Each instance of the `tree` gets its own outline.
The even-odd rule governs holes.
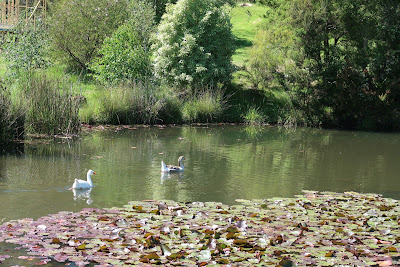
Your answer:
[[[12,29],[12,34],[7,34],[5,39],[8,40],[1,46],[6,56],[7,66],[10,75],[19,75],[30,71],[31,70],[41,68],[45,68],[51,64],[48,57],[48,46],[49,42],[47,34],[43,25],[39,23],[35,26],[30,24],[21,23],[16,28]]]
[[[153,32],[154,26],[154,11],[152,7],[149,3],[142,1],[132,1],[129,6],[129,20],[123,25],[118,28],[112,37],[106,38],[99,52],[100,56],[92,63],[90,67],[95,73],[96,78],[105,83],[113,83],[122,81],[127,79],[132,80],[143,78],[151,74],[150,47],[150,36]]]
[[[400,70],[400,27],[398,21],[400,17],[400,3],[387,0],[383,1],[343,0],[297,0],[290,2],[279,0],[265,1],[271,10],[266,15],[266,24],[254,43],[252,56],[248,63],[248,70],[257,88],[270,89],[276,86],[288,92],[292,92],[292,101],[298,101],[302,110],[311,118],[315,118],[326,126],[377,130],[400,129],[400,83],[398,77]]]
[[[127,4],[125,0],[87,0],[83,1],[75,0],[63,0],[55,3],[49,23],[49,32],[52,39],[56,57],[67,62],[70,67],[78,67],[79,69],[86,70],[91,60],[96,56],[105,38],[111,36],[115,29],[122,25],[127,18]]]
[[[150,0],[152,3],[155,10],[155,20],[157,24],[161,21],[161,18],[163,14],[164,14],[166,10],[166,6],[169,4],[174,4],[178,1],[176,0]]]
[[[174,5],[168,5],[167,10],[158,26],[157,34],[155,35],[154,46],[154,65],[156,77],[166,80],[170,85],[174,85],[182,88],[186,86],[203,85],[212,85],[220,82],[224,82],[230,79],[233,68],[231,61],[231,57],[234,51],[234,39],[231,30],[230,16],[227,7],[220,5],[217,1],[201,0],[180,0]]]

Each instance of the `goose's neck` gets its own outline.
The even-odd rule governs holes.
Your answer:
[[[183,160],[179,160],[178,163],[180,168],[183,170],[184,168],[182,161]]]
[[[87,173],[87,181],[90,185],[90,186],[94,185],[92,183],[91,177],[91,174],[89,173]]]

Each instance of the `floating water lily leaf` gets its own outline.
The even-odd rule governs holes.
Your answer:
[[[292,199],[277,198],[266,200],[240,200],[240,205],[229,206],[221,203],[205,202],[178,203],[173,201],[133,201],[121,208],[103,209],[88,208],[78,212],[62,212],[37,219],[23,219],[0,224],[0,246],[4,242],[15,244],[21,254],[26,250],[27,259],[33,260],[38,264],[47,264],[50,260],[65,263],[73,262],[77,266],[83,266],[92,262],[99,266],[152,264],[193,266],[210,264],[255,266],[336,266],[340,265],[353,266],[396,266],[400,264],[400,206],[398,201],[371,194],[319,192],[312,191]],[[0,262],[6,266],[10,257],[0,255]],[[14,253],[4,253],[13,257]]]

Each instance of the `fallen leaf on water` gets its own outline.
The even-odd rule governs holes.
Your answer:
[[[380,266],[392,266],[392,261],[390,260],[385,260],[387,261],[383,261],[375,262]]]

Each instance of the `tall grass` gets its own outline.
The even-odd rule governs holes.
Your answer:
[[[250,107],[247,112],[244,114],[243,115],[244,122],[251,125],[258,125],[263,124],[266,120],[266,116],[265,116],[260,112],[258,108],[254,107]]]
[[[13,130],[11,124],[11,102],[9,98],[9,95],[8,97],[4,88],[0,88],[0,143],[8,140],[12,139],[13,133],[12,135]]]
[[[224,100],[223,93],[220,89],[214,89],[205,89],[197,91],[192,94],[188,98],[184,103],[182,107],[182,117],[185,122],[214,122],[221,119],[223,112],[226,108],[226,101]]]
[[[157,86],[150,81],[137,81],[108,88],[101,99],[101,108],[98,121],[105,123],[118,124],[154,124],[160,122],[159,115],[165,104],[165,102],[158,94]]]
[[[63,134],[74,134],[78,132],[80,127],[79,110],[81,98],[76,93],[73,85],[71,81],[65,78],[53,78],[41,73],[30,74],[25,84],[24,92],[26,96],[25,105],[26,110],[25,123],[25,132],[32,134],[44,134],[48,135]]]

